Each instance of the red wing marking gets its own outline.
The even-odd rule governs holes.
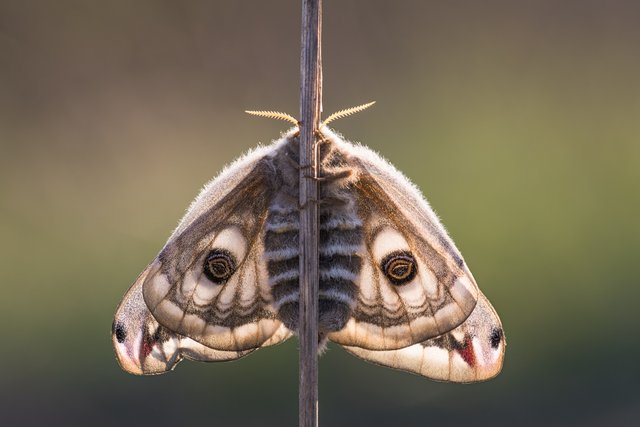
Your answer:
[[[473,367],[476,365],[476,358],[471,337],[469,335],[465,335],[465,339],[463,344],[456,349],[456,350],[467,364]]]

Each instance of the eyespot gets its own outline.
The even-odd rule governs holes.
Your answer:
[[[493,330],[490,337],[490,342],[491,346],[493,349],[497,349],[502,339],[503,333],[504,332],[500,329],[495,328],[497,329],[493,329]]]
[[[381,269],[390,282],[399,286],[411,282],[415,277],[417,273],[417,264],[412,254],[407,251],[397,251],[389,254],[381,261]]]
[[[204,263],[204,272],[208,279],[217,284],[225,284],[236,270],[236,262],[234,257],[229,251],[222,249],[213,249],[207,256]]]
[[[126,337],[126,331],[123,324],[119,322],[115,322],[113,326],[113,332],[115,335],[118,342],[122,344],[125,341]]]

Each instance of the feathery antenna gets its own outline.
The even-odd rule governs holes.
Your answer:
[[[338,111],[332,114],[320,124],[323,126],[331,122],[360,112],[370,107],[377,102],[373,101],[361,105]],[[261,111],[245,110],[246,113],[257,116],[279,120],[287,121],[297,126],[301,123],[299,121],[289,114],[281,112],[271,111]]]
[[[338,119],[352,115],[362,111],[370,107],[375,104],[375,101],[346,109],[341,110],[332,114],[323,121],[321,125],[326,125],[330,122]]]
[[[292,123],[297,126],[299,125],[299,121],[292,116],[286,113],[279,112],[273,111],[256,111],[246,110],[245,112],[252,115],[279,120],[287,121]]]

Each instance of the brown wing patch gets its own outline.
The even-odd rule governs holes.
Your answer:
[[[226,351],[242,351],[259,347],[268,340],[272,340],[281,325],[272,307],[265,266],[262,233],[269,203],[274,195],[277,184],[273,170],[267,162],[258,162],[251,172],[234,188],[212,206],[208,207],[187,227],[178,235],[171,239],[158,257],[149,276],[143,286],[144,299],[153,315],[159,323],[169,329],[214,349]],[[209,256],[213,250],[230,256],[227,266],[232,265],[235,270],[230,276],[224,275],[223,280],[211,280],[212,276],[205,273]]]
[[[402,348],[445,333],[459,325],[471,314],[476,303],[478,290],[474,280],[458,253],[448,245],[443,245],[447,240],[444,230],[436,224],[424,224],[409,217],[417,207],[399,205],[377,182],[378,178],[362,171],[354,187],[357,195],[358,211],[364,225],[365,245],[366,249],[365,264],[358,280],[360,294],[351,318],[344,329],[330,335],[330,339],[341,344],[377,350]],[[384,265],[388,265],[389,254],[396,254],[402,262],[396,273],[411,279],[398,282],[384,274]],[[409,275],[402,275],[408,263],[417,270]],[[424,221],[428,215],[416,216]]]

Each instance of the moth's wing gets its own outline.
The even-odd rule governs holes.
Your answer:
[[[123,369],[130,373],[137,374],[159,374],[172,370],[178,362],[184,358],[194,360],[211,362],[233,360],[244,356],[252,351],[224,351],[214,350],[188,338],[175,333],[162,326],[154,319],[143,300],[142,285],[148,274],[149,266],[134,283],[124,297],[117,310],[112,328],[112,340],[118,361]]]
[[[181,223],[151,266],[147,277],[142,286],[144,299],[154,318],[165,328],[190,338],[210,348],[227,351],[243,351],[278,342],[286,338],[289,334],[281,334],[281,324],[272,305],[263,245],[263,229],[269,204],[277,192],[278,176],[272,162],[271,152],[267,152],[248,161],[237,163],[208,185],[194,202]],[[223,252],[234,260],[235,271],[227,281],[215,283],[204,272],[207,257],[213,249]]]
[[[466,383],[487,380],[496,376],[502,370],[506,341],[499,317],[485,296],[481,294],[474,310],[464,323],[453,330],[441,336],[397,350],[372,351],[356,347],[345,347],[347,351],[369,362],[418,374],[435,380]]]
[[[324,130],[344,154],[346,163],[353,172],[352,186],[363,227],[362,267],[357,282],[358,294],[352,317],[340,331],[329,334],[329,339],[340,344],[375,350],[399,349],[445,333],[462,323],[473,312],[478,296],[478,288],[462,257],[433,212],[418,190],[401,173],[371,150],[344,142],[324,128]],[[398,251],[410,252],[417,263],[417,274],[410,282],[396,286],[383,274],[381,265],[386,256]]]

